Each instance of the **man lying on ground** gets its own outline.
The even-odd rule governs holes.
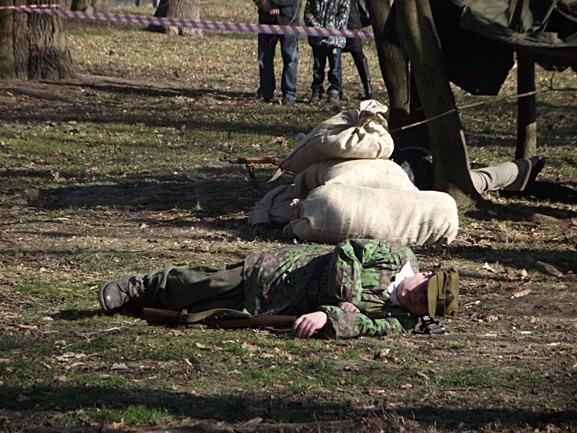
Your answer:
[[[498,191],[506,191],[520,193],[528,189],[533,183],[545,164],[545,158],[541,156],[536,156],[531,158],[522,158],[488,167],[470,170],[470,174],[473,185],[480,194]],[[432,153],[426,148],[415,146],[394,150],[391,159],[401,166],[415,186],[421,190],[433,190],[433,160]]]
[[[413,331],[421,316],[455,315],[458,308],[459,278],[455,269],[419,272],[417,259],[410,247],[381,240],[354,239],[342,242],[332,249],[316,245],[295,245],[283,247],[273,251],[248,255],[242,262],[218,268],[202,265],[191,267],[169,267],[150,275],[126,276],[102,285],[99,291],[99,303],[106,313],[118,312],[129,306],[160,308],[176,311],[200,312],[218,308],[242,310],[255,315],[270,314],[289,314],[298,316],[292,328],[297,338],[309,338],[313,336],[348,338],[363,336],[379,336]],[[371,319],[365,314],[387,310],[392,316],[381,319]]]

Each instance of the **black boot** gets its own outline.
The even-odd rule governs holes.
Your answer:
[[[100,287],[98,295],[100,304],[103,311],[107,313],[113,313],[129,303],[141,293],[144,291],[143,276],[125,276],[116,280],[107,282]]]
[[[355,64],[357,68],[361,81],[364,87],[365,93],[365,99],[374,99],[374,95],[371,84],[367,58],[363,56],[362,58],[354,58]]]

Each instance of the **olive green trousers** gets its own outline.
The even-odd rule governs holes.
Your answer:
[[[242,276],[243,262],[229,265],[220,268],[208,266],[180,267],[168,266],[164,269],[153,274],[145,275],[142,279],[143,283],[137,301],[145,307],[151,307],[168,309],[178,311],[185,309],[190,312],[204,311],[214,308],[229,308],[242,310],[244,302],[244,284]]]

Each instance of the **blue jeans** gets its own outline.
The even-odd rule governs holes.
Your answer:
[[[340,48],[312,45],[312,51],[314,59],[313,66],[313,80],[311,86],[312,91],[315,92],[323,93],[323,84],[325,76],[325,70],[327,58],[329,62],[328,81],[329,83],[328,92],[331,93],[337,92],[340,96],[342,93],[342,78],[341,59],[342,49]]]
[[[273,100],[276,85],[274,69],[274,60],[276,45],[280,41],[282,60],[283,58],[283,68],[281,80],[281,91],[284,98],[295,100],[297,96],[297,79],[298,57],[298,36],[294,35],[280,35],[258,34],[258,55],[260,86],[257,93],[266,100]]]

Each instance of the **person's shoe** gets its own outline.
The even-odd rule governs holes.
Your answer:
[[[273,101],[273,98],[266,98],[262,95],[261,94],[257,94],[255,98],[256,103],[257,102],[264,103],[269,103]]]
[[[328,102],[332,104],[338,104],[340,101],[340,96],[338,92],[334,91],[329,91],[328,94]]]
[[[510,184],[505,187],[500,191],[500,195],[504,197],[511,197],[521,195],[529,189],[535,182],[536,178],[545,165],[545,158],[541,156],[537,156],[530,158],[521,158],[512,162],[519,168],[519,173],[516,179]]]
[[[282,101],[282,105],[294,105],[296,101],[296,99],[288,97],[283,97]]]
[[[143,289],[143,278],[136,276],[125,276],[116,280],[105,283],[101,286],[98,293],[100,306],[104,312],[111,313],[122,307],[131,301],[134,294],[141,292]]]
[[[539,156],[534,157],[530,158],[531,166],[532,166],[530,174],[526,184],[525,189],[529,188],[534,182],[536,178],[543,168],[544,168],[546,161],[545,157]]]
[[[373,92],[372,87],[370,82],[368,82],[364,85],[365,93],[365,100],[375,99],[374,93]]]
[[[317,91],[313,91],[310,99],[310,103],[314,105],[318,104],[320,101],[321,97],[321,93]]]

